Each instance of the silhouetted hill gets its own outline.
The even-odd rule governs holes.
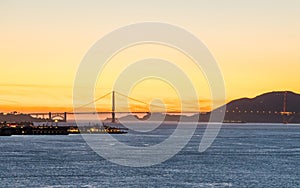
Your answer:
[[[284,92],[279,91],[262,94],[254,98],[244,98],[238,99],[230,102],[226,105],[226,109],[225,122],[250,122],[273,123],[280,123],[284,122],[295,123],[300,123],[300,95],[293,92]],[[284,111],[284,102],[285,104],[285,114]],[[217,112],[221,109],[216,109]]]
[[[246,98],[238,99],[230,102],[225,106],[227,106],[227,110],[231,112],[235,110],[240,111],[263,111],[282,112],[283,110],[284,99],[285,93],[286,93],[286,111],[293,112],[300,112],[300,95],[292,92],[270,92],[272,93],[266,93],[251,99],[250,98]]]
[[[125,121],[134,121],[138,120],[145,121],[145,120],[150,121],[163,121],[161,120],[168,121],[178,121],[180,120],[180,116],[179,115],[175,115],[165,114],[165,115],[161,113],[147,113],[146,115],[140,118],[138,116],[134,115],[129,115],[119,118],[120,120]],[[187,118],[187,116],[183,116],[182,118]],[[107,120],[109,120],[108,118]]]
[[[6,114],[0,113],[0,122],[32,122],[45,121],[45,119],[35,118],[27,114],[16,114],[12,113]]]

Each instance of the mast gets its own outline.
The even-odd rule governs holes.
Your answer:
[[[112,123],[115,123],[115,91],[113,91],[112,94]]]

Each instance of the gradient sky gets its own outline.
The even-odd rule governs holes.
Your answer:
[[[106,1],[53,0],[49,1],[31,0],[18,1],[12,0],[0,0],[0,63],[1,67],[0,82],[0,111],[64,111],[72,109],[72,89],[77,68],[88,49],[99,39],[108,33],[122,26],[134,23],[148,21],[164,22],[182,27],[192,33],[205,43],[216,59],[223,74],[226,88],[227,101],[242,97],[253,97],[262,93],[277,90],[290,90],[300,93],[300,73],[300,0],[235,0],[219,1],[215,0],[165,1],[144,1],[138,0],[118,1],[114,0]],[[173,98],[164,95],[170,88],[161,83],[148,81],[136,86],[132,93],[132,97],[150,101],[158,94],[163,100],[171,105]],[[210,99],[208,89],[205,83],[196,88],[199,93],[199,100],[206,101]],[[104,94],[111,89],[108,80],[106,85],[98,90],[99,95]],[[149,47],[155,53],[156,49],[152,46],[144,46],[137,50],[147,52]],[[177,57],[175,52],[168,53],[166,48],[164,55],[168,58]],[[157,87],[163,91],[152,96],[150,91]],[[197,83],[196,73],[191,73],[195,83]],[[210,105],[205,103],[201,104],[205,108]],[[133,54],[129,49],[127,57]],[[124,62],[129,61],[128,57]]]

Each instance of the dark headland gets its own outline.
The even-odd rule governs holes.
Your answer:
[[[258,96],[254,98],[243,98],[229,102],[226,106],[226,110],[225,121],[230,122],[235,121],[257,123],[300,123],[300,95],[293,92],[283,91],[285,92],[272,92],[263,94]],[[216,109],[217,111],[221,109]]]

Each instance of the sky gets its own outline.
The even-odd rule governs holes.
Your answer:
[[[138,0],[118,1],[114,0],[106,1],[53,0],[49,1],[29,0],[20,1],[12,0],[0,0],[0,63],[1,67],[0,82],[0,112],[19,111],[23,112],[44,111],[70,111],[73,107],[73,87],[77,70],[83,58],[90,48],[100,39],[107,34],[119,28],[130,24],[150,21],[166,23],[181,27],[193,34],[205,44],[217,61],[223,76],[226,90],[226,101],[244,97],[254,97],[265,92],[290,90],[300,94],[299,75],[300,65],[300,0],[229,0],[225,1],[209,0],[202,0],[144,1]],[[176,90],[164,82],[150,79],[138,82],[130,92],[130,96],[147,102],[159,99],[159,103],[164,102],[170,108],[179,108],[181,100],[191,104],[200,101],[200,105],[203,110],[209,110],[211,105],[211,98],[209,86],[205,80],[205,75],[195,69],[189,59],[178,51],[164,46],[148,44],[129,48],[119,53],[112,59],[107,69],[99,79],[95,91],[95,98],[105,94],[113,88],[113,82],[122,71],[118,62],[122,62],[123,68],[135,60],[150,56],[161,57],[177,63],[188,75],[194,84],[198,95],[198,99],[177,99]],[[99,108],[106,110],[110,108],[110,96],[103,101],[98,103]],[[118,97],[119,108],[124,110],[122,99]],[[131,103],[131,108],[140,109],[137,104]],[[189,110],[198,110],[192,105]]]

